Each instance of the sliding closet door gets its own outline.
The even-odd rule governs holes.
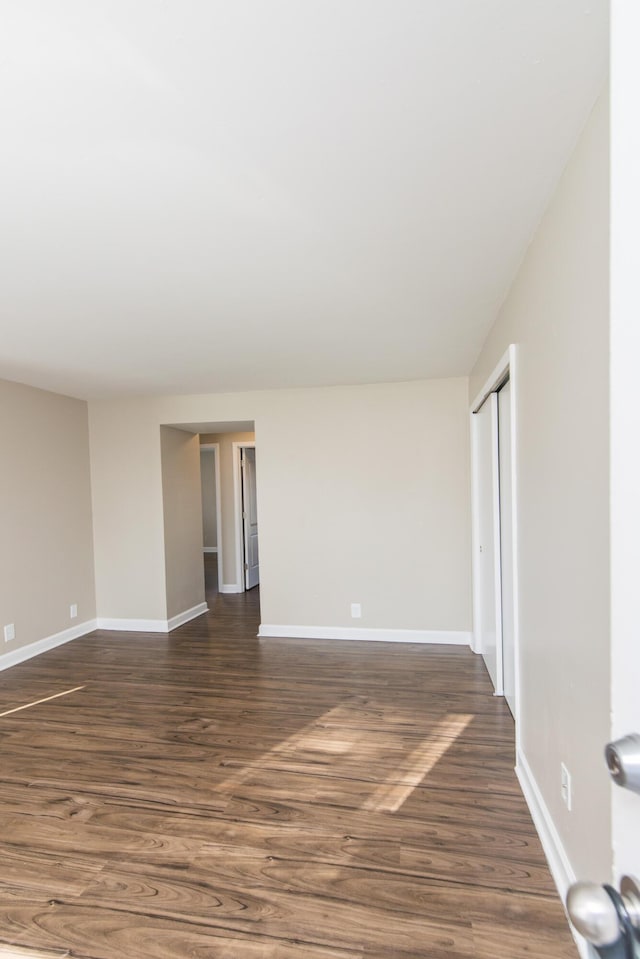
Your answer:
[[[496,393],[491,393],[474,417],[476,430],[478,507],[479,511],[479,555],[478,560],[480,621],[479,625],[480,649],[497,695],[502,695],[502,659],[500,581],[500,526],[499,503],[498,436],[498,398]]]
[[[503,683],[504,695],[515,718],[516,700],[514,588],[513,525],[512,468],[511,419],[511,384],[508,380],[498,393],[499,480],[500,502],[500,538],[502,637],[503,663]]]

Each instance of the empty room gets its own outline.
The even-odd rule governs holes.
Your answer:
[[[640,223],[639,9],[633,0],[189,0],[28,0],[4,5],[0,35],[3,121],[0,333],[0,958],[13,959],[630,959],[640,948],[640,709],[638,705],[640,593],[640,408],[634,390],[640,361]]]

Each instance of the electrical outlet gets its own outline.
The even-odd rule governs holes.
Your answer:
[[[561,792],[562,798],[568,810],[571,811],[572,805],[571,775],[564,763],[561,763]]]
[[[362,618],[362,609],[360,603],[351,603],[351,618]]]
[[[4,626],[4,638],[5,642],[9,642],[15,639],[15,624],[8,624]]]
[[[78,613],[78,608],[77,604],[71,604],[70,609],[70,618],[73,619],[77,617]]]

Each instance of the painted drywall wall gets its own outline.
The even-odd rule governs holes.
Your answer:
[[[272,417],[256,420],[256,436],[263,623],[447,630],[467,630],[470,619],[468,421],[463,413],[465,381],[458,379],[330,391],[305,391],[295,398],[274,394]],[[362,604],[362,620],[350,620],[350,603]]]
[[[610,871],[610,791],[602,756],[609,729],[610,690],[609,633],[608,333],[608,242],[609,228],[608,107],[605,95],[598,102],[540,226],[470,379],[470,398],[474,397],[509,344],[517,343],[519,380],[517,393],[521,671],[521,746],[576,874],[606,880]],[[560,762],[566,763],[572,777],[573,807],[570,813],[561,801]]]
[[[255,432],[238,432],[229,433],[200,434],[201,443],[218,443],[220,450],[221,521],[221,537],[223,568],[223,584],[229,586],[239,586],[237,568],[235,498],[234,481],[233,442],[255,442]]]
[[[100,617],[167,619],[165,562],[164,555],[164,528],[160,444],[160,422],[154,422],[152,401],[136,401],[136,416],[128,419],[126,413],[129,402],[120,403],[110,414],[102,404],[90,404],[89,411],[94,542],[101,544],[95,551],[96,602]],[[114,562],[120,565],[118,569],[111,567]]]
[[[33,642],[41,640],[95,618],[95,604],[87,406],[84,402],[0,379],[0,446],[3,466],[0,472],[0,528],[2,532],[2,549],[0,553],[0,625],[15,624],[15,641],[4,642],[0,634],[0,654],[10,653]],[[78,618],[70,619],[70,604],[78,605]]]
[[[160,424],[248,421],[255,422],[261,559],[262,623],[321,626],[352,626],[350,602],[361,602],[363,614],[359,627],[462,630],[470,629],[470,518],[467,380],[459,378],[367,386],[95,401],[90,404],[90,418],[99,614],[106,617],[164,618],[166,602],[160,443]]]
[[[202,525],[203,547],[207,549],[217,549],[218,543],[217,518],[216,484],[215,475],[215,451],[201,451],[200,463],[201,467],[202,507]]]
[[[162,426],[160,431],[164,529],[164,542],[167,619],[172,618],[204,602],[204,567],[203,562],[200,454],[198,437],[178,429]]]

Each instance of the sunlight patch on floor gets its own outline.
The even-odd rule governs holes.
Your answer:
[[[34,950],[28,947],[6,945],[0,943],[0,959],[64,959],[69,956],[68,950],[60,951],[50,951]]]
[[[377,812],[397,812],[451,746],[458,738],[473,718],[473,714],[451,714],[438,722],[432,734],[413,750],[405,762],[395,768],[386,782],[382,783],[376,790],[363,804],[362,808]]]
[[[84,686],[79,686],[68,690],[48,696],[14,708],[5,711],[0,713],[0,718],[30,708],[39,704],[44,703],[68,695],[72,693],[87,688]],[[0,957],[4,954],[0,951]]]
[[[366,734],[365,730],[348,729],[349,722],[357,708],[346,703],[335,707],[278,744],[255,760],[245,764],[237,774],[224,781],[218,788],[225,791],[234,790],[244,782],[256,771],[267,769],[278,768],[281,757],[290,757],[293,761],[297,755],[306,752],[315,752],[320,754],[343,755],[350,753],[356,745]],[[330,720],[337,723],[335,729],[329,731],[321,725]]]
[[[223,781],[217,788],[226,792],[234,792],[253,776],[267,770],[279,770],[312,775],[322,773],[335,778],[359,778],[364,789],[371,788],[371,794],[364,801],[362,808],[378,812],[396,812],[471,722],[473,714],[448,714],[434,724],[428,736],[407,754],[403,726],[415,727],[415,713],[407,710],[393,710],[393,721],[387,724],[382,717],[386,709],[378,704],[368,702],[364,708],[362,703],[344,703],[334,707],[248,764],[238,760],[238,771]],[[361,764],[368,759],[372,768],[371,780],[362,779],[362,773],[354,774],[354,762]],[[363,712],[371,714],[372,709],[380,709],[380,716],[376,728],[362,724]],[[380,774],[381,766],[388,775]]]

